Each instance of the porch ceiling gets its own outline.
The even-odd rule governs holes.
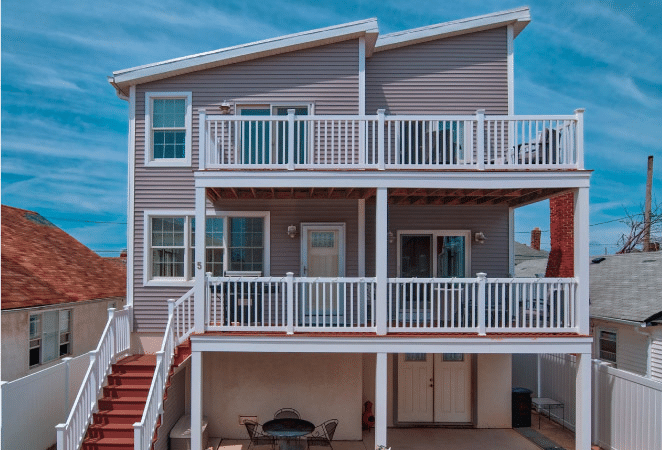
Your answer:
[[[488,189],[410,189],[397,188],[388,190],[388,198],[389,204],[402,205],[506,205],[510,207],[517,207],[543,200],[565,191],[565,188]],[[377,190],[366,188],[217,188],[207,188],[207,194],[211,201],[228,200],[260,200],[283,199],[365,199],[369,201],[374,199]]]

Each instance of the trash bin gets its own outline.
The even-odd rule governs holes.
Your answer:
[[[512,389],[512,428],[527,427],[531,427],[531,398],[532,390],[517,387]]]

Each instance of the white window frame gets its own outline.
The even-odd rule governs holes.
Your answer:
[[[192,141],[192,92],[145,92],[145,122],[144,126],[145,156],[145,166],[154,167],[191,167]],[[163,158],[155,159],[153,155],[152,128],[152,121],[153,99],[186,99],[185,128],[185,158]]]
[[[143,286],[194,286],[195,275],[192,271],[192,250],[195,246],[191,239],[191,220],[195,218],[195,211],[189,210],[148,210],[144,212],[143,234],[144,238],[143,259]],[[152,278],[151,218],[182,217],[186,218],[184,233],[184,277],[164,277]],[[224,218],[224,226],[223,239],[224,255],[223,259],[225,268],[224,272],[228,271],[229,259],[229,249],[228,218],[235,217],[260,217],[264,219],[263,230],[263,276],[270,276],[270,211],[207,211],[206,218],[220,217]],[[234,271],[233,275],[240,275],[243,273]],[[244,272],[248,275],[253,272]]]
[[[63,308],[65,309],[49,310],[45,310],[28,314],[28,368],[32,369],[72,355],[73,353],[73,341],[72,337],[73,333],[73,308]],[[52,313],[57,312],[57,357],[47,361],[43,361],[44,332],[43,317],[44,313]],[[69,346],[69,352],[63,355],[60,355],[60,349],[62,334],[60,330],[60,314],[67,311],[69,316],[68,325],[68,329],[65,334],[68,333],[69,335],[67,342]],[[32,347],[30,344],[31,339],[29,326],[31,317],[38,316],[40,325],[39,328],[39,347]],[[30,363],[30,352],[33,348],[39,348],[39,363],[32,365]]]
[[[432,245],[436,245],[436,238],[440,236],[461,236],[465,237],[465,273],[467,278],[471,278],[471,230],[398,230],[396,235],[397,257],[396,271],[397,269],[397,277],[401,277],[401,235],[432,235]],[[433,258],[432,265],[433,274],[436,274],[437,266],[436,258]]]

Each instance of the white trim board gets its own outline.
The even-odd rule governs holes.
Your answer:
[[[361,37],[366,37],[366,50],[369,56],[375,44],[379,32],[376,18],[362,20],[268,39],[164,61],[116,71],[109,77],[109,81],[120,93],[122,88],[131,84],[137,84],[213,67],[240,62],[302,49],[309,48]]]

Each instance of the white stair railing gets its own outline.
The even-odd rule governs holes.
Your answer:
[[[57,450],[76,450],[80,447],[88,426],[97,407],[97,402],[100,397],[106,377],[110,372],[112,364],[121,356],[127,355],[130,345],[130,315],[131,306],[128,305],[118,312],[113,308],[108,309],[108,321],[99,341],[97,348],[90,353],[90,363],[80,389],[72,407],[66,422],[56,426],[57,440]]]
[[[194,302],[194,287],[177,300],[171,299],[167,301],[169,310],[168,319],[161,348],[156,354],[156,367],[146,402],[145,408],[140,422],[134,423],[134,450],[149,450],[158,420],[163,413],[163,401],[168,376],[174,357],[175,348],[190,336],[194,328],[194,316],[193,312]]]

